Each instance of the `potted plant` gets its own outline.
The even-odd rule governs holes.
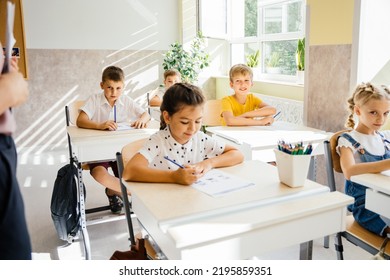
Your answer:
[[[204,38],[199,31],[197,35],[193,40],[190,45],[190,50],[185,50],[182,44],[176,42],[171,45],[171,49],[164,54],[164,58],[162,66],[164,70],[175,69],[179,71],[181,75],[182,80],[186,82],[193,83],[197,81],[200,70],[204,68],[209,66],[210,59],[208,54],[204,50]]]
[[[259,66],[260,56],[260,50],[258,50],[246,56],[247,59],[246,64],[250,67],[251,67],[253,72],[254,78],[259,78],[259,77],[261,73],[261,69],[257,66]]]
[[[259,62],[260,55],[260,51],[258,49],[257,51],[251,54],[247,55],[247,65],[252,68],[254,68],[258,66]]]
[[[279,53],[277,52],[272,52],[270,56],[266,61],[266,67],[267,73],[274,74],[280,74],[280,64],[281,58]]]
[[[296,56],[297,74],[297,81],[299,84],[303,84],[304,80],[305,60],[305,38],[303,38],[298,40],[296,52]]]

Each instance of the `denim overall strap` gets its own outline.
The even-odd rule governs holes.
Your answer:
[[[380,135],[385,148],[387,154],[390,150],[389,145],[390,145],[390,141],[386,139],[384,135],[380,132],[378,130],[377,134],[378,132],[378,135]],[[387,156],[386,158],[388,158]]]
[[[358,148],[362,145],[358,142],[351,136],[347,133],[344,133],[340,135],[339,138],[342,137],[348,140],[352,145],[355,149],[360,149]]]
[[[380,217],[377,213],[370,211],[365,208],[365,196],[367,187],[353,182],[349,180],[346,180],[345,187],[345,193],[350,196],[354,197],[355,200],[354,203],[348,206],[348,210],[351,211],[356,221],[363,227],[368,230],[377,234],[378,235],[382,234],[384,229],[387,225]],[[379,156],[373,155],[368,152],[363,148],[360,148],[361,144],[354,139],[348,134],[343,134],[339,137],[343,137],[349,141],[358,151],[359,156],[362,162],[370,162],[382,160],[388,154],[390,154],[386,148],[385,156]]]

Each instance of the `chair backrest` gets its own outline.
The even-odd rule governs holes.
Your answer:
[[[131,142],[123,147],[121,152],[116,153],[117,164],[118,168],[119,178],[122,178],[122,173],[123,175],[124,168],[129,160],[138,152],[148,138],[144,138]],[[126,187],[120,179],[120,183],[122,195],[122,199],[124,203],[125,212],[130,238],[131,245],[136,245],[134,231],[131,218],[131,205],[128,198]]]
[[[67,121],[67,125],[76,125],[76,121],[79,114],[79,109],[85,104],[85,100],[75,100],[67,106],[66,107]]]
[[[351,130],[342,130],[333,134],[333,135],[330,139],[330,149],[332,158],[332,162],[333,168],[336,172],[341,173],[342,173],[342,171],[340,163],[340,157],[336,150],[338,139],[340,135],[346,132],[348,132]]]
[[[222,125],[221,122],[222,101],[222,100],[218,99],[220,100],[207,100],[205,104],[204,110],[203,121],[203,125],[208,126],[218,126]]]
[[[330,140],[328,140],[324,141],[324,148],[325,162],[328,185],[331,191],[335,191],[336,190],[336,186],[334,172],[335,171],[339,173],[342,173],[342,171],[340,163],[340,157],[337,152],[336,150],[337,144],[338,139],[341,134],[345,132],[348,132],[350,130],[343,130],[335,133],[331,136]]]
[[[129,143],[122,148],[121,155],[122,153],[123,166],[126,166],[127,162],[140,150],[148,138],[143,138]]]

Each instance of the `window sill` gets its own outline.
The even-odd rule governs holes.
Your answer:
[[[303,101],[304,95],[304,85],[299,84],[295,81],[283,81],[272,79],[268,79],[264,78],[258,79],[255,80],[251,89],[251,92],[260,93],[267,95],[291,99],[301,101]],[[221,76],[212,76],[216,81],[216,86],[215,93],[216,99],[219,99],[227,95],[233,93],[229,83],[229,77],[220,75]]]
[[[273,84],[284,85],[291,86],[302,87],[303,89],[304,85],[305,84],[298,84],[297,82],[289,81],[283,81],[271,79],[254,79],[254,83],[258,82],[265,83]]]
[[[260,83],[265,83],[279,85],[293,86],[303,88],[304,86],[304,84],[300,84],[296,82],[295,78],[292,79],[287,81],[288,80],[284,80],[274,79],[265,77],[263,78],[254,78],[253,81],[255,83],[259,82]],[[214,78],[220,78],[229,79],[229,77],[228,76],[220,75],[211,76]]]

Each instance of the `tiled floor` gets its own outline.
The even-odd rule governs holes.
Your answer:
[[[53,185],[58,169],[68,162],[68,151],[64,147],[47,152],[41,152],[37,153],[33,151],[27,152],[19,151],[18,177],[25,204],[27,220],[35,259],[85,259],[82,243],[79,239],[69,245],[65,242],[58,239],[50,214],[50,203]],[[127,250],[129,246],[127,226],[124,218],[119,220],[87,226],[90,241],[91,253],[91,258],[98,260],[108,260],[115,250]],[[106,205],[107,199],[104,193],[104,188],[99,186],[86,171],[83,175],[87,190],[87,208]],[[314,241],[313,250],[313,260],[336,260],[336,255],[333,244],[333,237],[331,237],[329,250],[324,248],[322,238]],[[257,259],[286,260],[299,258],[299,245],[272,252],[256,257]],[[364,251],[348,242],[344,242],[345,259],[353,260],[370,259],[370,255]],[[102,213],[88,215],[89,219],[96,219],[96,215],[102,215]],[[133,218],[136,232],[138,229],[137,221]],[[103,215],[112,217],[109,211]]]

